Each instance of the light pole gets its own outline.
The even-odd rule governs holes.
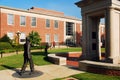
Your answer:
[[[20,31],[16,31],[18,32],[16,33],[18,38],[18,44],[19,46],[19,41],[21,32]]]

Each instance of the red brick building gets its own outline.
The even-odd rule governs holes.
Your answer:
[[[24,40],[27,35],[32,31],[37,31],[39,34],[42,40],[41,42],[43,43],[46,42],[52,43],[54,40],[58,46],[61,42],[63,44],[67,44],[71,45],[75,44],[79,45],[80,44],[81,32],[82,31],[81,20],[77,18],[68,16],[65,16],[63,12],[61,12],[49,10],[44,9],[40,8],[33,7],[27,10],[15,9],[16,8],[5,7],[1,6],[0,9],[0,37],[3,37],[6,33],[10,39],[14,39],[17,34],[15,33],[20,32],[20,36],[19,41],[21,44],[24,43]]]

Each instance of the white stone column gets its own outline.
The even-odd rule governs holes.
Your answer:
[[[120,42],[120,36],[119,38],[120,32],[119,34],[120,30],[119,26],[116,25],[120,23],[116,23],[117,20],[115,19],[118,19],[119,16],[116,15],[115,17],[114,9],[111,8],[107,10],[106,13],[106,50],[107,58],[113,59],[114,61],[115,57],[119,56],[120,48],[120,44],[119,46]]]

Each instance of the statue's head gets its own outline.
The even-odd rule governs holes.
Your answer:
[[[30,41],[29,37],[26,37],[26,42],[30,42]]]

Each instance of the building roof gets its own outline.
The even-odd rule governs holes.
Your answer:
[[[29,9],[26,10],[14,8],[4,6],[0,6],[0,8],[12,10],[24,12],[36,14],[44,15],[57,17],[71,19],[81,21],[80,19],[72,16],[68,16],[64,15],[64,14],[65,13],[52,10],[49,10],[41,8],[33,7]]]
[[[82,7],[87,5],[100,1],[104,1],[102,0],[82,0],[80,1],[75,3],[78,7]]]

